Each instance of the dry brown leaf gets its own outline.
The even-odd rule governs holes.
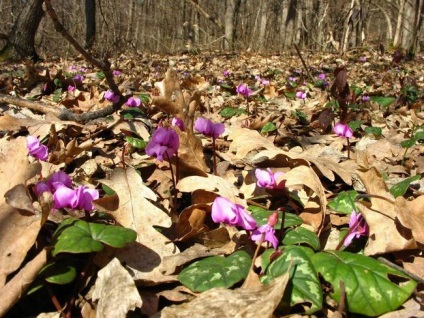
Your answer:
[[[42,224],[43,219],[41,214],[33,215],[25,215],[21,214],[15,209],[6,203],[5,194],[11,189],[19,184],[24,184],[27,180],[31,178],[41,171],[41,167],[39,163],[30,164],[28,160],[28,154],[25,138],[20,137],[15,140],[8,141],[4,138],[0,140],[0,177],[2,181],[0,184],[0,241],[0,287],[5,284],[6,276],[18,269],[30,248],[34,243]]]
[[[169,282],[170,278],[163,275],[159,270],[163,257],[178,253],[178,248],[159,232],[153,226],[168,227],[172,226],[170,217],[153,203],[157,200],[156,194],[144,184],[141,178],[133,168],[124,169],[116,168],[113,172],[110,179],[98,180],[102,183],[115,190],[119,198],[119,208],[112,213],[118,223],[124,227],[133,229],[138,233],[136,242],[132,243],[121,249],[117,250],[106,249],[103,253],[109,259],[115,257],[126,264],[131,270],[134,280],[139,281],[145,281],[151,283]]]
[[[178,241],[186,241],[195,236],[199,234],[208,230],[208,227],[204,223],[207,213],[206,209],[210,211],[210,208],[206,206],[192,205],[183,210],[180,214],[179,219],[175,227],[176,235]]]
[[[418,243],[424,244],[424,197],[423,195],[411,201],[404,200],[406,199],[402,197],[396,198],[395,203],[395,212],[401,224],[405,227],[411,230],[414,238]]]
[[[114,258],[109,263],[109,264],[99,271],[92,297],[94,301],[98,300],[96,313],[96,317],[114,318],[127,317],[127,313],[141,307],[143,303],[139,293],[131,276],[125,268],[121,264],[118,259]]]
[[[239,191],[234,185],[229,183],[228,181],[221,177],[209,174],[207,174],[207,177],[197,176],[190,176],[183,179],[179,181],[177,185],[177,189],[182,192],[186,192],[190,193],[196,190],[200,189],[215,193],[232,201],[237,203],[244,202],[239,197]]]
[[[232,141],[229,148],[229,152],[235,153],[235,159],[244,159],[251,151],[256,150],[267,149],[280,150],[276,147],[275,147],[272,141],[268,140],[259,134],[259,132],[245,128],[238,128],[229,134],[228,139]]]
[[[186,318],[191,318],[194,316],[200,317],[221,318],[247,318],[272,317],[274,311],[280,302],[285,290],[289,277],[289,272],[272,281],[270,284],[261,286],[257,288],[248,289],[240,288],[235,290],[220,288],[215,288],[201,294],[195,299],[190,302],[175,306],[166,307],[160,312],[152,316],[152,318]]]
[[[206,163],[203,150],[203,146],[200,137],[195,136],[193,132],[189,130],[185,132],[175,129],[179,135],[180,141],[180,145],[178,150],[179,164],[180,165],[179,170],[182,176],[196,174],[194,175],[206,176],[210,169],[208,167]]]
[[[366,220],[369,227],[369,239],[364,251],[367,256],[398,251],[405,249],[412,249],[416,248],[416,243],[412,236],[410,231],[403,227],[395,221],[396,219],[395,202],[393,197],[388,190],[386,185],[380,174],[375,168],[364,171],[359,171],[358,174],[366,189],[368,194],[373,195],[378,195],[387,199],[371,197],[371,207],[367,207],[365,204],[357,203],[358,208]]]

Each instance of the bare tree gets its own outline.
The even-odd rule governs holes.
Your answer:
[[[85,48],[85,49],[89,49],[93,46],[95,38],[96,32],[96,0],[85,0],[85,7],[86,27]]]

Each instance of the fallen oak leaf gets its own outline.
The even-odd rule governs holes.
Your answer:
[[[411,201],[407,201],[404,197],[397,197],[395,201],[395,212],[397,218],[403,226],[411,230],[414,238],[418,243],[424,244],[424,209],[423,211],[424,203],[424,195],[423,195]]]

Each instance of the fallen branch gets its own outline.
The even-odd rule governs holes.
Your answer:
[[[2,317],[11,309],[14,304],[18,302],[23,295],[26,290],[35,279],[37,276],[41,268],[46,264],[48,255],[48,249],[43,249],[37,256],[23,267],[0,291],[0,317]]]
[[[53,107],[43,102],[35,102],[31,101],[21,98],[8,95],[0,94],[0,103],[6,103],[21,107],[27,108],[44,114],[51,113],[60,119],[66,121],[72,121],[83,124],[87,122],[98,118],[105,117],[114,113],[118,105],[119,107],[123,104],[123,100],[117,103],[95,111],[77,114],[68,109],[64,108]]]

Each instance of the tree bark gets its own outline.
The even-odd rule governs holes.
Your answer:
[[[35,35],[44,13],[42,6],[44,0],[29,0],[20,13],[17,18],[8,37],[7,43],[0,53],[0,55],[5,55],[6,59],[16,60],[20,60],[28,57],[34,60],[38,60],[39,56],[36,52],[34,44],[35,39]]]
[[[401,35],[404,17],[404,13],[406,0],[400,0],[400,7],[398,13],[398,17],[397,22],[393,44],[394,47],[398,47],[401,42]]]
[[[85,7],[86,27],[85,48],[86,49],[91,49],[94,43],[96,32],[96,0],[85,0]]]

